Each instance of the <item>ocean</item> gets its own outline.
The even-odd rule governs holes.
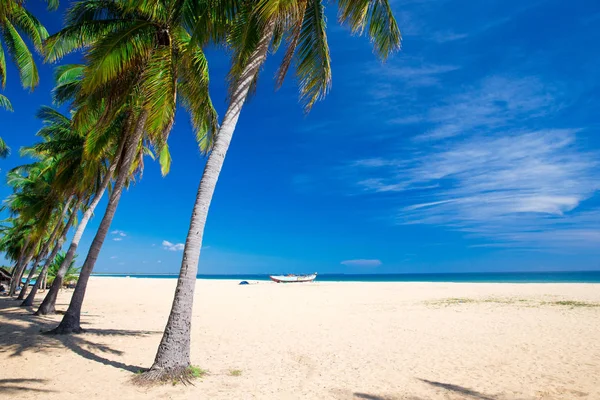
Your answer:
[[[503,272],[469,273],[418,273],[396,274],[319,274],[315,280],[329,282],[436,282],[491,283],[600,283],[600,271],[571,271],[567,272]],[[265,274],[213,275],[198,274],[197,279],[217,279],[265,281],[269,280],[269,275]],[[98,273],[93,276],[145,278],[177,278],[176,274],[110,274]]]

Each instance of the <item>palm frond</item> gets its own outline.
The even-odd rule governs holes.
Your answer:
[[[118,31],[105,36],[96,43],[88,54],[88,58],[89,64],[85,71],[86,78],[83,82],[83,86],[84,91],[90,93],[111,81],[118,78],[129,67],[138,63],[143,63],[150,57],[153,46],[153,40],[156,34],[154,26],[150,22],[142,21],[138,21],[128,24]]]
[[[41,52],[42,50],[43,41],[49,37],[48,33],[46,29],[39,20],[24,8],[22,7],[15,7],[13,12],[9,16],[10,20],[16,28],[26,34],[32,41],[36,49]]]
[[[200,47],[195,45],[193,41],[183,37],[182,42],[187,43],[180,67],[181,80],[179,80],[178,87],[184,107],[188,110],[191,120],[201,152],[205,153],[209,152],[212,148],[214,140],[214,136],[218,130],[218,117],[211,100],[209,92],[209,74],[208,63],[204,53]]]
[[[6,59],[3,47],[1,37],[0,40],[0,86],[1,88],[5,88],[6,84],[6,74],[7,68],[6,63]]]
[[[3,34],[3,38],[12,57],[17,65],[20,75],[21,81],[24,87],[32,90],[39,83],[39,77],[37,68],[32,55],[27,46],[11,22],[5,19],[4,22],[4,29],[1,30]]]
[[[144,97],[143,107],[147,111],[148,115],[146,123],[146,130],[150,140],[157,141],[164,141],[169,132],[175,117],[176,97],[176,80],[174,70],[174,61],[170,46],[163,46],[154,50],[144,69],[144,72],[141,78],[141,91]]]
[[[0,107],[1,107],[9,111],[13,111],[12,105],[8,98],[5,96],[1,94],[0,95]]]
[[[5,158],[9,156],[11,151],[10,149],[1,136],[0,139],[0,158]]]
[[[299,82],[301,102],[305,103],[305,111],[309,111],[315,102],[325,96],[330,88],[331,84],[331,71],[329,50],[326,33],[326,18],[324,14],[324,7],[320,0],[308,0],[300,34],[298,46],[295,56],[296,60],[297,75]]]
[[[401,35],[390,5],[388,0],[338,0],[340,22],[349,25],[353,33],[362,34],[368,24],[368,32],[371,41],[374,45],[374,49],[377,55],[384,60],[394,51],[399,50],[401,46]]]

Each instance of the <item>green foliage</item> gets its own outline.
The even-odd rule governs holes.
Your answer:
[[[3,89],[6,84],[6,71],[7,73],[5,48],[16,64],[23,86],[31,90],[39,83],[39,74],[32,55],[22,35],[23,35],[32,42],[36,50],[41,51],[43,41],[48,37],[48,33],[41,23],[25,8],[23,2],[14,0],[3,0],[0,6],[0,31],[2,35],[2,40],[0,43],[0,85]]]
[[[195,366],[190,366],[189,369],[188,367],[190,375],[194,378],[201,378],[207,374],[209,372],[206,370],[204,370],[199,367]]]
[[[48,39],[46,57],[50,61],[55,61],[74,51],[84,49],[86,63],[81,69],[60,71],[60,90],[55,90],[55,96],[60,104],[69,96],[73,97],[73,107],[77,110],[72,120],[79,129],[92,131],[87,140],[94,145],[86,146],[90,156],[97,151],[95,144],[104,142],[103,133],[122,112],[129,115],[129,130],[133,129],[143,113],[147,116],[144,128],[146,135],[145,140],[154,147],[164,175],[169,171],[171,160],[167,144],[167,140],[174,122],[176,108],[178,101],[188,110],[203,151],[210,149],[203,144],[209,141],[217,127],[217,117],[208,92],[208,67],[199,42],[191,40],[191,29],[187,21],[196,19],[188,14],[192,8],[199,9],[189,0],[174,2],[159,0],[150,2],[134,0],[128,1],[82,0],[73,4],[67,13],[65,28]],[[142,146],[139,151],[144,154]]]
[[[242,375],[242,370],[238,370],[236,369],[234,370],[230,370],[230,375],[236,377],[238,377]]]
[[[272,34],[271,50],[276,51],[285,37],[287,41],[286,51],[276,77],[277,88],[281,86],[292,64],[296,66],[296,73],[300,94],[300,100],[307,113],[311,109],[315,102],[323,98],[331,88],[331,70],[329,50],[326,33],[326,20],[323,0],[296,0],[285,2],[277,0],[259,0],[258,4],[241,2],[228,25],[227,45],[233,50],[232,59],[232,66],[229,74],[230,90],[238,86],[236,84],[263,36]],[[337,4],[339,9],[339,22],[350,27],[352,33],[361,35],[366,33],[370,38],[376,54],[384,60],[393,52],[399,49],[401,44],[401,36],[388,0],[339,0]],[[255,76],[250,93],[256,85]]]
[[[48,268],[47,275],[48,284],[51,285],[57,275],[59,270],[62,263],[66,257],[66,252],[60,252],[55,258],[52,262]],[[78,255],[75,255],[68,268],[63,279],[64,283],[77,280],[81,268],[75,268],[75,262]]]

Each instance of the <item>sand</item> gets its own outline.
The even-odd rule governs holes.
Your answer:
[[[393,400],[398,399],[600,399],[600,306],[600,285],[588,284],[462,284],[440,283],[328,283],[285,285],[265,282],[241,287],[234,281],[197,281],[192,338],[192,362],[209,372],[193,386],[169,385],[156,388],[139,388],[129,383],[136,370],[151,366],[170,308],[176,280],[95,277],[90,280],[82,321],[88,333],[66,337],[39,335],[39,330],[53,327],[61,316],[35,317],[5,297],[0,297],[0,398],[7,399],[341,399]],[[72,291],[62,291],[57,308],[65,310]],[[558,303],[562,301],[577,301],[585,303]]]

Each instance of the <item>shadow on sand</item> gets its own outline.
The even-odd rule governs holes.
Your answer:
[[[95,362],[132,372],[136,372],[144,368],[139,366],[131,365],[107,358],[103,355],[121,356],[124,352],[93,340],[94,337],[113,336],[122,336],[139,337],[163,333],[158,331],[129,330],[119,329],[85,329],[84,334],[61,335],[43,334],[56,326],[57,322],[52,318],[41,316],[35,316],[31,314],[8,297],[0,298],[0,318],[4,320],[0,324],[0,353],[9,353],[9,357],[17,357],[28,351],[34,351],[38,352],[58,348],[67,348],[82,357]],[[83,319],[90,315],[82,315]],[[87,324],[83,320],[81,325]]]
[[[43,379],[0,379],[0,395],[14,395],[25,392],[46,393],[55,392],[52,390],[42,389],[25,386],[26,384],[30,384],[34,383],[38,384],[42,384],[47,381]]]
[[[404,396],[403,397],[399,397],[384,395],[378,395],[356,392],[352,394],[355,399],[368,400],[425,400],[424,398],[413,396],[408,397]]]
[[[471,389],[456,385],[452,384],[433,381],[428,380],[419,378],[419,380],[425,383],[434,387],[443,389],[454,393],[459,395],[464,396],[464,398],[480,400],[496,400],[500,399],[497,396],[484,394]]]

